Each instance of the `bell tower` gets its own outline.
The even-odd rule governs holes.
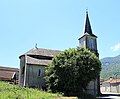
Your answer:
[[[91,27],[90,21],[89,20],[88,11],[86,11],[86,16],[84,25],[83,34],[78,40],[79,40],[79,46],[82,46],[87,49],[94,53],[98,58],[99,56],[99,54],[97,48],[97,36],[93,34]],[[100,95],[101,94],[100,89],[100,78],[99,80],[100,76],[98,74],[98,78],[95,80],[90,82],[92,83],[88,85],[88,89],[88,90],[93,90],[94,94],[93,92],[92,95]],[[89,87],[90,86],[92,86],[92,89],[90,88]]]
[[[91,27],[90,21],[89,20],[88,11],[86,11],[86,17],[84,25],[83,34],[78,40],[79,40],[79,45],[84,47],[84,48],[88,49],[95,54],[97,55],[95,56],[99,56],[99,54],[97,48],[97,36],[93,34]]]

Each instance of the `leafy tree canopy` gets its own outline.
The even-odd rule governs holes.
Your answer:
[[[91,80],[93,80],[97,78],[100,72],[101,68],[101,63],[96,55],[91,52],[88,50],[82,47],[76,47],[78,48],[74,48],[63,51],[55,57],[53,59],[51,65],[50,63],[46,70],[46,78],[45,76],[47,83],[49,91],[50,89],[53,92],[60,92],[64,94],[64,95],[71,96],[79,96],[81,92],[83,92],[84,89],[85,91],[88,84]]]

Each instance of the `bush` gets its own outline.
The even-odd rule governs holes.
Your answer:
[[[89,94],[83,93],[82,93],[80,97],[77,99],[97,99],[95,97]]]
[[[101,64],[98,58],[95,54],[91,53],[89,50],[85,49],[82,47],[77,47],[72,49],[66,50],[60,53],[60,54],[53,58],[52,62],[46,69],[46,76],[45,78],[47,82],[48,87],[48,91],[49,90],[53,92],[57,92],[62,93],[67,96],[81,96],[79,95],[84,92],[82,91],[87,89],[86,88],[89,82],[92,80],[97,78],[100,72],[101,68]]]

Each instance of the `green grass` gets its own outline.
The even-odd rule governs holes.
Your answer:
[[[0,99],[78,99],[80,98],[74,97],[63,97],[63,96],[59,94],[55,94],[43,91],[36,89],[31,88],[27,88],[15,85],[9,84],[6,82],[4,82],[0,81]],[[90,95],[84,94],[83,94],[80,99],[95,99],[95,98]]]
[[[19,86],[9,84],[5,82],[1,82],[0,80],[0,99],[57,99],[59,97],[58,94],[54,94],[38,90],[38,89],[27,88]]]

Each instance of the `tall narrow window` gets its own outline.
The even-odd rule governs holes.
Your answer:
[[[39,69],[38,74],[38,76],[41,76],[41,69]]]
[[[23,76],[25,71],[25,66],[23,66],[21,73]]]
[[[95,46],[94,41],[94,39],[90,38],[88,39],[88,43],[89,45],[87,46],[91,49],[94,49],[94,44]]]

